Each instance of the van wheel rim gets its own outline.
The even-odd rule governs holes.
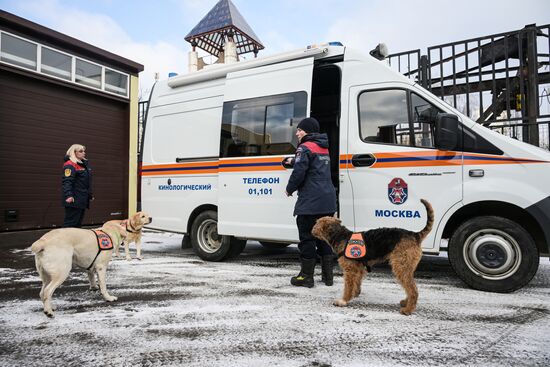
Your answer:
[[[463,249],[463,256],[467,266],[476,274],[486,279],[493,280],[500,280],[505,279],[516,273],[519,268],[521,261],[521,250],[516,240],[511,236],[505,232],[495,229],[485,229],[474,232],[466,240]]]
[[[216,252],[220,249],[221,243],[221,239],[217,231],[217,221],[210,219],[202,222],[198,229],[198,243],[200,248],[205,252],[211,254]]]

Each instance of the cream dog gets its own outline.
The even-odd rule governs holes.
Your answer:
[[[104,232],[97,234],[88,229],[72,228],[64,228],[52,230],[44,235],[38,240],[32,244],[31,249],[35,256],[35,261],[37,270],[43,283],[40,293],[40,297],[44,305],[44,313],[49,317],[53,317],[53,311],[51,302],[53,293],[65,280],[69,274],[73,264],[86,269],[90,283],[90,289],[97,289],[95,274],[97,274],[99,288],[104,299],[109,302],[118,300],[107,292],[105,279],[107,266],[111,258],[112,250],[118,248],[123,241],[127,234],[125,227],[119,224],[106,222],[99,230]],[[112,243],[112,249],[108,241],[109,237]],[[102,244],[105,249],[101,249],[98,243]]]
[[[152,218],[148,214],[144,212],[137,212],[128,219],[123,221],[109,221],[112,222],[117,222],[124,226],[127,232],[127,235],[124,241],[125,258],[129,261],[132,259],[129,252],[129,244],[133,242],[136,244],[136,258],[140,260],[142,259],[141,252],[141,244],[142,230],[143,226],[148,224],[152,222]],[[115,256],[119,257],[119,250],[118,247],[115,251]]]

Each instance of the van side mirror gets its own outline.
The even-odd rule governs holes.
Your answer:
[[[443,113],[439,113],[437,116],[435,126],[435,147],[442,150],[455,150],[458,144],[459,130],[458,123],[459,125],[458,117],[453,114]]]

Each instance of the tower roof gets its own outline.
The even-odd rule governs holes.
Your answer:
[[[223,49],[227,37],[232,37],[236,44],[238,54],[242,54],[250,52],[257,52],[264,48],[258,37],[234,5],[230,0],[220,0],[206,15],[189,33],[185,38],[185,40],[213,55],[217,56]]]

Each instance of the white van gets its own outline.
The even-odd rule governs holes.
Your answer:
[[[283,166],[282,160],[294,154],[297,144],[295,135],[296,121],[307,116],[315,117],[329,138],[333,182],[338,192],[338,215],[349,229],[359,231],[385,226],[421,230],[427,219],[420,198],[428,199],[435,209],[435,225],[423,244],[425,253],[436,254],[447,249],[451,264],[461,278],[472,287],[486,291],[509,292],[526,285],[537,271],[540,255],[548,254],[550,242],[550,152],[509,138],[479,125],[407,78],[389,68],[385,62],[338,45],[327,45],[226,65],[216,66],[156,83],[149,103],[142,150],[142,208],[155,217],[154,228],[188,234],[194,250],[202,259],[218,261],[241,252],[248,239],[258,240],[267,247],[298,242],[298,232],[292,213],[296,198],[285,196],[285,187],[292,170]]]

